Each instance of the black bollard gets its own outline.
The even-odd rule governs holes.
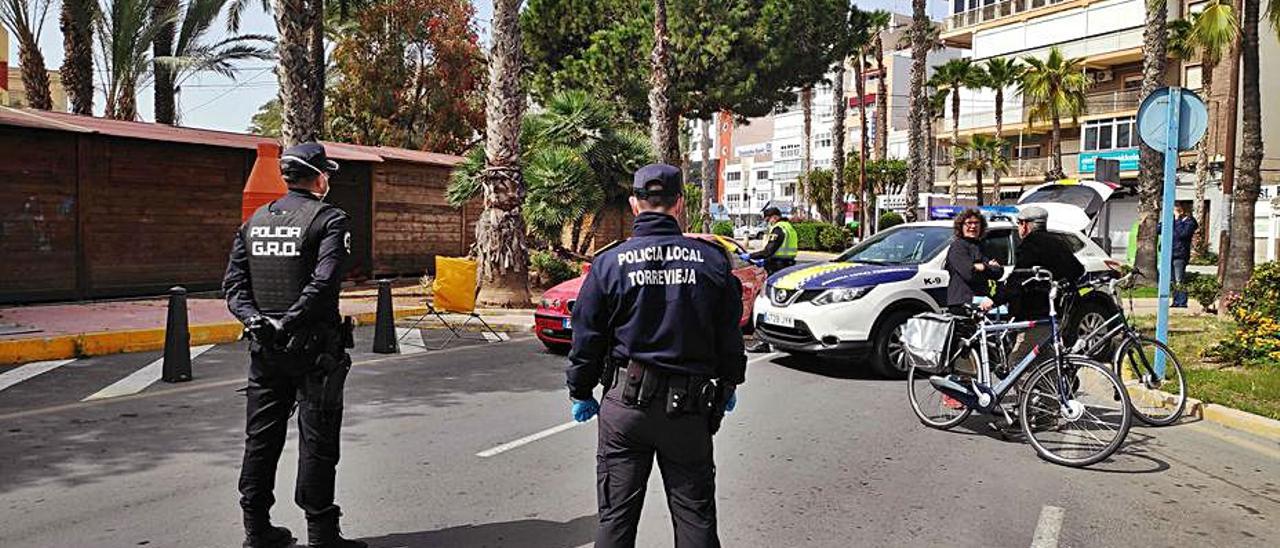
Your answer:
[[[192,368],[190,350],[190,335],[188,327],[188,318],[186,298],[188,293],[182,286],[176,286],[170,289],[170,293],[166,325],[164,351],[162,370],[162,380],[172,383],[190,381],[192,377]]]
[[[390,354],[399,352],[398,343],[395,327],[395,320],[390,280],[379,280],[374,341],[372,351],[376,353]]]

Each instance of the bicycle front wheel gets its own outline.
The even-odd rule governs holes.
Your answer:
[[[1141,422],[1154,426],[1163,426],[1175,423],[1184,413],[1187,396],[1187,386],[1180,363],[1169,347],[1160,341],[1144,336],[1126,340],[1117,350],[1113,360],[1114,372],[1123,384],[1130,399],[1133,412]],[[1159,375],[1155,369],[1162,358],[1164,371]]]
[[[910,403],[913,411],[922,423],[930,427],[943,430],[951,428],[961,423],[971,414],[971,410],[960,402],[937,390],[929,380],[932,375],[913,366],[908,371],[907,386]],[[976,372],[979,365],[977,353],[971,349],[962,353],[948,364],[937,376],[959,375],[970,377],[976,376]]]
[[[1019,400],[1019,417],[1024,434],[1041,457],[1057,464],[1077,467],[1090,465],[1106,459],[1121,446],[1131,425],[1131,415],[1127,393],[1108,367],[1095,361],[1072,356],[1064,362],[1060,373],[1055,360],[1051,360],[1030,374]]]

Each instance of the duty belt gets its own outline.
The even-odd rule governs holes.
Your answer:
[[[667,413],[673,416],[687,414],[697,414],[710,411],[717,405],[717,390],[709,377],[681,374],[633,361],[629,362],[619,366],[612,376],[609,390],[621,384],[620,395],[626,405],[645,408],[657,397],[665,397]]]

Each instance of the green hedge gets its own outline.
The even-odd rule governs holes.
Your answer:
[[[530,259],[532,269],[536,274],[540,284],[549,287],[574,278],[580,275],[581,267],[571,262],[560,259],[553,253],[545,251],[536,251],[531,254]]]
[[[879,218],[879,230],[884,230],[893,226],[905,223],[905,220],[902,215],[892,211],[885,211]]]
[[[827,251],[843,251],[852,243],[852,233],[847,229],[830,223],[810,222],[792,223],[797,233],[798,247],[802,250]]]
[[[728,221],[718,221],[713,224],[712,229],[712,234],[728,237],[733,237],[734,233],[734,228],[732,222]]]

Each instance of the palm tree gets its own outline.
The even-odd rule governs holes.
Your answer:
[[[845,185],[844,175],[845,153],[845,119],[847,112],[847,101],[844,97],[844,82],[846,74],[846,58],[842,57],[836,64],[833,89],[834,117],[832,130],[833,144],[831,191],[829,203],[835,203],[839,200],[840,206],[832,209],[832,222],[842,225],[842,222],[834,217],[843,213],[843,206],[844,196],[843,189]],[[811,179],[806,181],[806,186],[812,186],[815,181]],[[860,78],[860,71],[855,75]]]
[[[1015,58],[1011,59],[1000,57],[995,57],[987,60],[983,68],[985,77],[984,86],[993,89],[995,93],[995,111],[996,137],[1003,140],[1003,107],[1005,89],[1019,84],[1026,68]],[[1001,173],[993,173],[993,201],[999,202],[1001,193]]]
[[[812,84],[801,89],[800,97],[802,116],[801,173],[808,173],[812,168],[812,123],[813,91]],[[804,184],[803,180],[798,179],[794,206],[795,210],[803,210],[807,207],[804,193],[800,191],[800,187]]]
[[[970,142],[953,150],[953,158],[952,171],[954,175],[963,172],[972,172],[975,177],[977,206],[983,206],[985,201],[985,194],[983,184],[983,174],[989,172],[994,176],[1008,172],[1009,164],[1003,152],[1007,144],[1002,138],[978,134],[973,137]]]
[[[206,38],[229,0],[189,0],[181,8],[181,25],[174,24],[162,29],[157,41],[155,64],[156,96],[156,122],[174,125],[180,122],[176,115],[177,97],[183,83],[193,76],[202,72],[213,72],[233,80],[237,77],[235,63],[247,60],[271,60],[275,58],[272,36],[250,34],[230,36],[214,43],[207,43]],[[161,37],[169,39],[168,55],[159,57]],[[161,82],[162,75],[167,80],[162,94]],[[156,10],[160,13],[171,13],[176,17],[179,13]]]
[[[60,69],[61,82],[67,94],[72,113],[92,116],[94,95],[93,40],[94,21],[98,13],[97,0],[63,0],[60,15],[60,29],[63,35],[64,59]]]
[[[933,123],[924,116],[923,107],[928,100],[926,94],[927,56],[931,48],[930,33],[933,27],[928,12],[928,0],[912,0],[912,22],[910,32],[912,63],[910,82],[908,118],[909,180],[906,192],[906,203],[905,218],[909,223],[917,220],[918,201],[921,188],[928,188],[935,174],[925,171],[932,144],[925,142],[927,131],[925,123]]]
[[[95,20],[96,36],[99,43],[100,63],[103,73],[105,97],[105,117],[123,120],[137,120],[137,89],[145,84],[150,75],[151,59],[149,54],[153,42],[168,21],[167,16],[159,18],[154,6],[156,0],[110,0],[110,4],[100,7],[100,16]]]
[[[930,191],[932,191],[932,182],[937,173],[936,164],[937,160],[938,126],[944,122],[947,103],[950,93],[946,90],[939,90],[930,86],[926,88],[927,99],[923,104],[923,108],[926,127],[926,134],[927,142],[931,145],[928,151],[926,162],[927,169],[930,174]]]
[[[1241,291],[1251,277],[1254,265],[1255,239],[1255,209],[1260,190],[1263,151],[1261,116],[1259,58],[1259,2],[1244,2],[1240,32],[1241,62],[1241,112],[1242,124],[1241,131],[1242,143],[1238,174],[1233,191],[1230,233],[1231,239],[1227,252],[1223,283],[1224,294]],[[1267,0],[1268,19],[1274,25],[1280,22],[1280,0]]]
[[[631,173],[655,158],[649,137],[607,101],[580,91],[557,92],[547,99],[541,111],[524,118],[520,138],[528,191],[523,207],[523,213],[531,235],[550,247],[558,246],[565,226],[574,226],[572,250],[583,251],[590,245],[591,236],[582,234],[585,219],[593,215],[598,219],[604,208],[629,194]],[[477,146],[467,153],[466,160],[453,174],[447,196],[452,204],[459,205],[478,197],[482,191],[484,175],[484,148]]]
[[[681,152],[675,130],[677,129],[673,119],[675,115],[672,104],[671,59],[667,21],[666,0],[654,0],[654,46],[650,57],[651,71],[651,88],[649,94],[650,120],[650,132],[653,149],[658,152],[663,162],[672,165],[679,165]]]
[[[17,38],[21,77],[26,97],[26,104],[34,109],[49,110],[53,107],[49,79],[42,53],[39,48],[39,42],[52,0],[0,0],[0,24]]]
[[[1025,101],[1029,103],[1028,118],[1030,123],[1047,120],[1052,123],[1051,140],[1051,159],[1050,168],[1046,174],[1046,180],[1057,180],[1065,177],[1062,167],[1061,132],[1061,121],[1064,116],[1070,116],[1073,122],[1085,113],[1086,97],[1089,81],[1085,74],[1082,58],[1066,58],[1058,48],[1054,46],[1045,60],[1030,56],[1022,58],[1027,65],[1019,90]]]
[[[1168,23],[1169,36],[1168,45],[1170,53],[1180,59],[1187,60],[1199,55],[1201,63],[1202,85],[1206,100],[1212,96],[1214,69],[1221,61],[1224,54],[1238,38],[1238,26],[1236,16],[1232,6],[1220,0],[1210,0],[1202,11],[1187,18]],[[1197,148],[1195,200],[1197,217],[1204,224],[1198,228],[1194,241],[1195,254],[1202,257],[1208,250],[1207,225],[1208,206],[1205,197],[1209,174],[1209,139],[1202,139]],[[1215,102],[1209,101],[1209,120],[1216,120]]]
[[[163,64],[159,59],[171,57],[173,53],[173,43],[176,36],[178,15],[181,7],[179,0],[155,0],[152,7],[154,11],[153,18],[166,20],[151,45],[153,49],[154,109],[156,122],[171,125],[175,123],[175,79],[172,67]]]
[[[873,36],[872,53],[876,61],[876,66],[880,74],[877,80],[876,111],[876,132],[875,145],[873,157],[877,160],[884,160],[887,156],[888,122],[888,103],[887,76],[885,66],[883,35],[892,25],[893,17],[891,13],[883,10],[876,10],[869,15],[869,22]]]
[[[276,70],[280,86],[279,94],[283,108],[282,139],[286,145],[318,140],[323,128],[324,63],[323,26],[323,2],[310,0],[276,0],[272,10],[277,25],[279,62]],[[229,24],[234,28],[238,26],[239,10],[233,6],[234,20],[229,16]],[[244,2],[237,2],[242,8]]]
[[[950,60],[938,67],[931,80],[935,88],[948,91],[951,99],[952,125],[952,147],[960,147],[959,136],[960,92],[962,88],[973,88],[977,82],[980,68],[967,58],[959,58]],[[952,202],[956,202],[958,187],[957,174],[953,172],[950,181],[950,193]]]
[[[1142,272],[1156,272],[1156,236],[1155,232],[1162,191],[1163,154],[1140,142],[1140,165],[1137,191],[1139,200],[1138,209],[1139,222],[1138,249],[1135,256],[1135,268]],[[1146,0],[1146,4],[1143,40],[1143,76],[1140,92],[1140,97],[1147,97],[1158,88],[1165,85],[1167,46],[1167,0]]]
[[[486,157],[483,187],[484,209],[476,225],[476,253],[478,260],[479,301],[485,304],[506,307],[527,307],[530,302],[528,283],[528,251],[525,239],[525,222],[521,213],[526,191],[520,167],[521,160],[520,131],[525,105],[525,100],[520,84],[522,53],[519,19],[520,0],[495,0],[491,36],[491,52],[489,58],[490,82],[486,103]],[[286,99],[286,133],[288,129],[288,100]]]

